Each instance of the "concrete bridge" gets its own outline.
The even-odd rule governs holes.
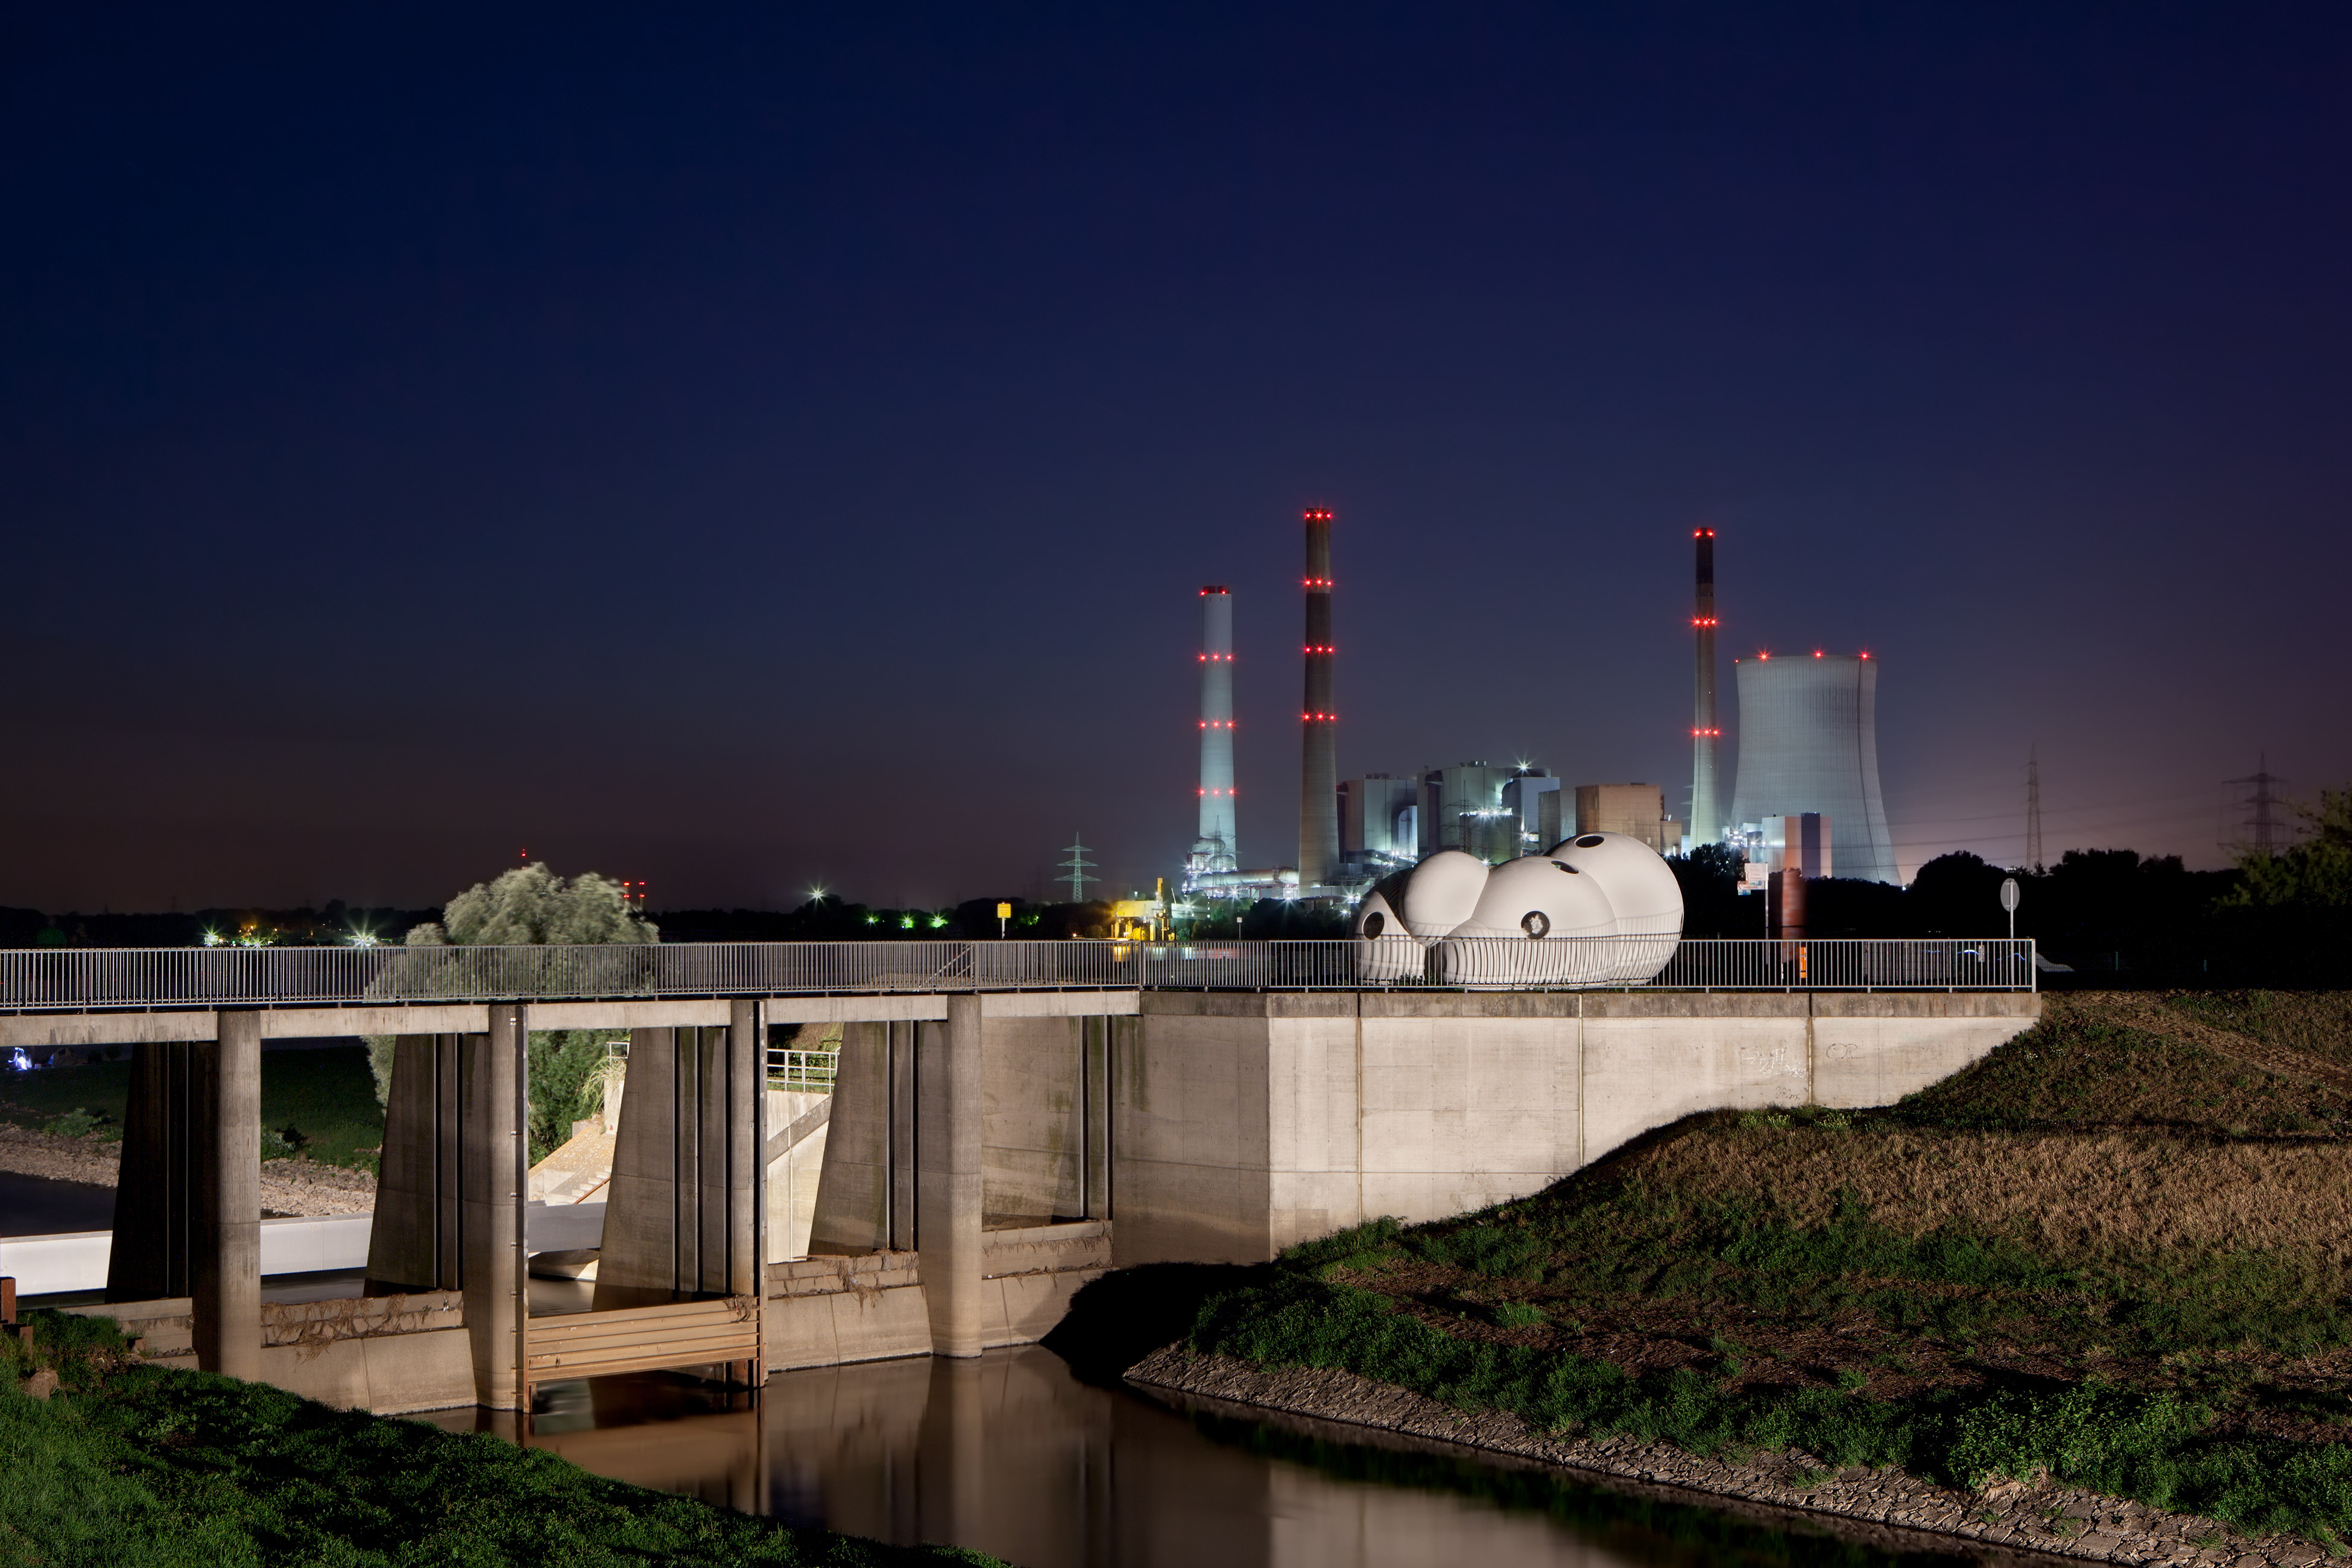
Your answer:
[[[714,944],[609,948],[0,952],[0,1049],[130,1045],[134,1054],[106,1306],[154,1355],[387,1413],[470,1403],[527,1410],[535,1384],[614,1372],[688,1366],[757,1385],[771,1370],[919,1353],[961,1356],[1043,1336],[1077,1287],[1108,1268],[1158,1260],[1258,1261],[1297,1241],[1384,1214],[1428,1220],[1538,1190],[1650,1129],[1707,1108],[1884,1104],[1971,1062],[2039,1017],[2030,942],[1689,942],[1655,983],[1614,990],[1357,983],[1354,942],[1163,945],[1099,942]],[[392,1035],[398,1038],[363,1296],[292,1307],[262,1303],[258,1173],[260,1052],[268,1037]],[[532,1029],[627,1028],[630,1074],[604,1220],[593,1310],[551,1316],[530,1312],[526,1038]],[[844,1026],[807,1255],[779,1245],[770,1179],[790,1141],[763,1064],[777,1033],[812,1023]]]

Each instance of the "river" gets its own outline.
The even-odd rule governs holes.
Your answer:
[[[754,1410],[706,1386],[654,1375],[554,1386],[529,1440],[602,1474],[779,1518],[899,1543],[944,1542],[985,1552],[1024,1568],[1617,1568],[1633,1565],[1871,1568],[2011,1560],[1975,1552],[1893,1554],[1808,1528],[1785,1529],[1703,1506],[1671,1502],[1328,1424],[1179,1410],[1129,1389],[1088,1386],[1053,1352],[1031,1346],[964,1361],[921,1358],[777,1374]],[[499,1429],[489,1413],[453,1413],[431,1419],[451,1427]]]

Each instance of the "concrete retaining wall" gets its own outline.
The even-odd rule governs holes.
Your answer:
[[[263,1304],[260,1380],[332,1406],[399,1414],[475,1403],[470,1342],[463,1326],[463,1298],[456,1291],[430,1291],[311,1302]],[[180,1298],[141,1302],[97,1304],[68,1310],[79,1315],[110,1317],[140,1343],[145,1359],[166,1366],[195,1367],[192,1300]]]
[[[933,1342],[919,1254],[876,1251],[866,1255],[814,1257],[769,1267],[766,1328],[769,1366],[776,1371],[932,1353]],[[1060,1321],[1075,1291],[1109,1267],[1112,1226],[1106,1221],[985,1232],[982,1244],[982,1336],[986,1348],[1035,1342]]]
[[[1113,1074],[1117,1263],[1264,1260],[1286,1246],[1387,1213],[1412,1221],[1436,1219],[1539,1190],[1646,1131],[1702,1110],[1814,1103],[1850,1108],[1889,1102],[1964,1067],[2037,1021],[2040,998],[2018,994],[1150,994],[1141,999],[1140,1030],[1119,1033]]]

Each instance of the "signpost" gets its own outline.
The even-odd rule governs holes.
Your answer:
[[[2013,940],[2015,936],[2015,914],[2021,900],[2021,893],[2018,882],[2013,877],[2005,879],[2000,889],[2000,902],[2009,917],[2009,936]]]
[[[1000,922],[1000,940],[1005,937],[1007,925],[1012,910],[1010,901],[999,901],[996,906],[996,913]]]

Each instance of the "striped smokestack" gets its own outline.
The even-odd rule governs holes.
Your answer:
[[[1199,871],[1229,872],[1238,868],[1234,757],[1233,647],[1232,597],[1226,586],[1211,584],[1201,589],[1202,605],[1199,836],[1193,852]]]
[[[1717,715],[1715,640],[1717,626],[1713,563],[1714,530],[1695,530],[1696,563],[1696,602],[1694,620],[1696,646],[1693,737],[1694,747],[1693,781],[1687,832],[1693,847],[1719,840],[1723,826],[1718,805],[1717,752],[1720,734]]]
[[[1339,855],[1335,718],[1333,695],[1330,541],[1331,510],[1313,508],[1304,514],[1306,535],[1304,685],[1300,837],[1297,871],[1302,889],[1328,883],[1336,872]]]

